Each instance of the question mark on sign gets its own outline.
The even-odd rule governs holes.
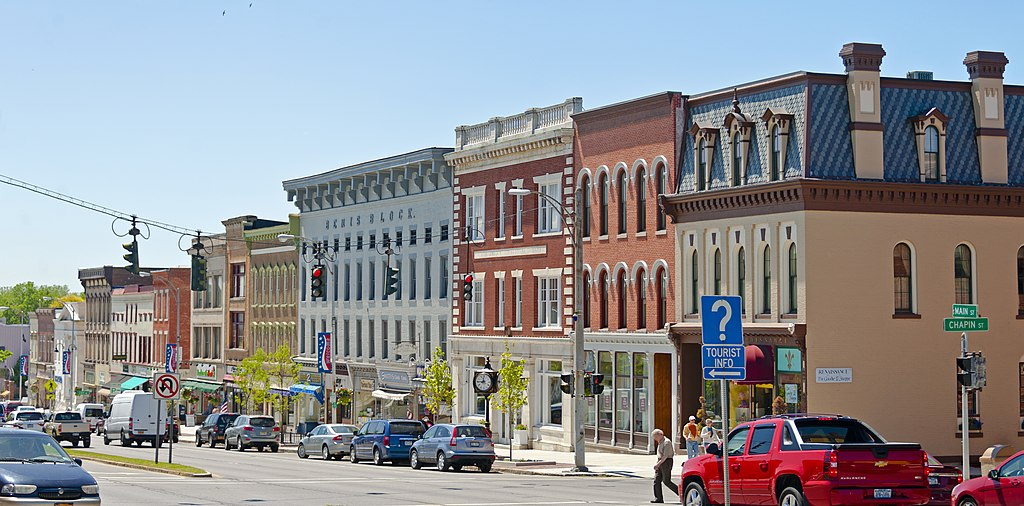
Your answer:
[[[718,299],[712,304],[711,311],[713,313],[717,313],[720,308],[724,309],[725,313],[719,324],[720,335],[720,339],[723,343],[726,339],[725,329],[732,315],[731,305],[725,299]]]

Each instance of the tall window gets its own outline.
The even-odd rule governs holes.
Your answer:
[[[788,255],[789,259],[788,270],[788,314],[797,314],[797,288],[798,284],[797,269],[797,249],[795,244],[790,244]]]
[[[439,281],[439,299],[448,299],[448,293],[451,289],[451,285],[449,282],[449,270],[448,255],[441,255],[439,258],[439,268],[440,272]]]
[[[617,279],[618,317],[618,329],[625,329],[627,326],[626,301],[627,297],[627,278],[625,270],[619,272]]]
[[[362,262],[356,262],[356,300],[363,300],[363,277]]]
[[[1018,302],[1018,314],[1024,315],[1024,246],[1018,250],[1017,257],[1017,280]]]
[[[599,235],[604,236],[608,235],[608,212],[609,198],[608,179],[606,174],[602,174],[599,179],[598,189],[599,193]]]
[[[745,251],[743,247],[740,247],[737,253],[737,259],[736,263],[737,267],[737,293],[741,298],[741,314],[745,314],[746,278]]]
[[[666,195],[668,183],[668,174],[667,170],[663,165],[659,165],[657,172],[657,195]],[[665,213],[659,207],[657,214],[657,221],[656,226],[658,231],[666,229],[666,220]]]
[[[344,266],[344,301],[349,301],[351,296],[351,266],[347,262]]]
[[[417,264],[415,258],[410,258],[408,263],[409,275],[409,290],[408,292],[409,296],[409,300],[415,300],[417,297]]]
[[[639,168],[636,177],[636,191],[637,227],[637,232],[644,232],[646,229],[646,173],[643,168]]]
[[[483,282],[480,278],[473,281],[472,301],[464,301],[465,309],[465,320],[464,325],[471,327],[483,327],[483,313],[484,303]]]
[[[626,221],[627,217],[626,200],[626,189],[627,179],[625,171],[621,171],[618,176],[617,180],[618,200],[618,233],[622,234],[626,233]]]
[[[236,263],[231,265],[232,282],[231,289],[231,297],[234,298],[244,297],[246,292],[245,279],[245,263]]]
[[[591,181],[589,177],[585,177],[581,185],[582,201],[582,218],[581,216],[582,234],[583,237],[590,237],[591,221],[591,203],[592,199],[591,192]]]
[[[431,257],[424,257],[423,261],[424,277],[424,284],[423,282],[424,293],[423,298],[429,300],[432,296],[432,285],[433,281],[432,272],[432,264]]]
[[[696,251],[694,251],[691,256],[691,278],[690,282],[691,308],[690,314],[699,314],[699,274],[698,256]]]
[[[714,256],[714,295],[722,295],[721,287],[722,281],[722,267],[721,250],[716,248]]]
[[[513,326],[520,329],[522,326],[522,304],[523,300],[522,293],[522,277],[514,277],[514,321]]]
[[[484,220],[484,199],[483,195],[466,195],[466,228],[465,237],[469,238],[476,241],[483,240]]]
[[[739,186],[741,183],[741,170],[742,158],[740,148],[740,136],[739,131],[733,134],[732,145],[732,153],[733,157],[732,164],[732,186]]]
[[[706,183],[705,179],[707,175],[707,156],[703,137],[699,142],[696,168],[697,190],[701,191],[705,189]]]
[[[662,330],[667,322],[667,300],[668,278],[667,269],[662,268],[658,273],[656,278],[657,308],[657,328]]]
[[[648,281],[646,271],[641,269],[638,273],[636,286],[637,294],[637,329],[647,329],[647,295]]]
[[[559,278],[538,278],[538,319],[537,323],[538,327],[559,327]]]
[[[230,348],[235,349],[240,349],[244,348],[245,313],[240,311],[232,311],[230,314],[231,329],[230,342]]]
[[[781,169],[782,139],[780,128],[776,126],[772,128],[771,136],[770,179],[773,181],[778,180]]]
[[[924,156],[923,164],[924,168],[926,181],[938,181],[939,177],[939,135],[936,126],[929,126],[925,128],[924,137],[924,144],[923,148]]]
[[[496,234],[496,238],[505,238],[506,197],[506,192],[502,189],[497,189],[498,214],[498,218]]]
[[[761,313],[764,314],[771,314],[771,259],[770,246],[766,245],[763,252],[762,286],[761,289],[762,294]]]
[[[523,208],[523,195],[515,195],[515,212],[513,224],[513,237],[521,237],[523,234],[522,226]]]
[[[544,184],[540,186],[538,198],[539,218],[539,233],[547,233],[556,232],[561,229],[561,217],[559,208],[555,204],[556,202],[561,203],[560,186],[557,182],[553,184]]]
[[[591,286],[591,277],[589,273],[584,273],[583,284],[583,310],[582,312],[583,324],[585,328],[591,328],[591,297],[592,293]]]
[[[506,300],[505,295],[505,281],[504,277],[496,279],[496,327],[502,327],[507,323],[505,319],[505,304]]]
[[[973,274],[972,256],[970,248],[965,244],[959,244],[955,250],[954,266],[955,276],[955,303],[960,304],[974,304],[972,280]]]
[[[913,301],[912,266],[911,249],[906,243],[900,243],[895,246],[893,253],[894,267],[894,309],[895,313],[913,313]]]
[[[609,318],[608,319],[609,307],[608,300],[609,296],[608,289],[608,276],[607,272],[602,272],[599,277],[599,295],[600,317],[600,328],[608,328]]]

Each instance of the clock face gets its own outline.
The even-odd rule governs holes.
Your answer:
[[[476,391],[481,392],[490,391],[493,385],[493,380],[490,374],[484,373],[478,373],[474,379],[474,384]]]

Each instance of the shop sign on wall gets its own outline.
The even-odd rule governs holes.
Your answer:
[[[852,368],[816,368],[816,383],[852,383]]]

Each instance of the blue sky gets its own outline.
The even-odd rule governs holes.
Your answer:
[[[887,49],[882,75],[901,76],[908,70],[933,70],[937,79],[967,80],[962,60],[968,50],[1004,50],[1010,60],[1005,82],[1024,85],[1024,39],[1020,33],[1021,8],[1015,3],[983,3],[968,9],[955,2],[539,2],[339,2],[206,0],[186,2],[0,2],[0,169],[0,173],[122,211],[194,229],[222,232],[221,219],[247,214],[281,220],[297,209],[286,200],[280,181],[425,147],[453,145],[454,127],[582,96],[587,109],[667,90],[697,93],[798,70],[843,73],[837,52],[845,41],[879,42]],[[0,287],[28,280],[78,289],[77,268],[122,264],[121,239],[111,233],[110,218],[0,183],[0,205],[6,237],[0,255]],[[156,230],[139,248],[145,266],[187,265],[175,234]]]

